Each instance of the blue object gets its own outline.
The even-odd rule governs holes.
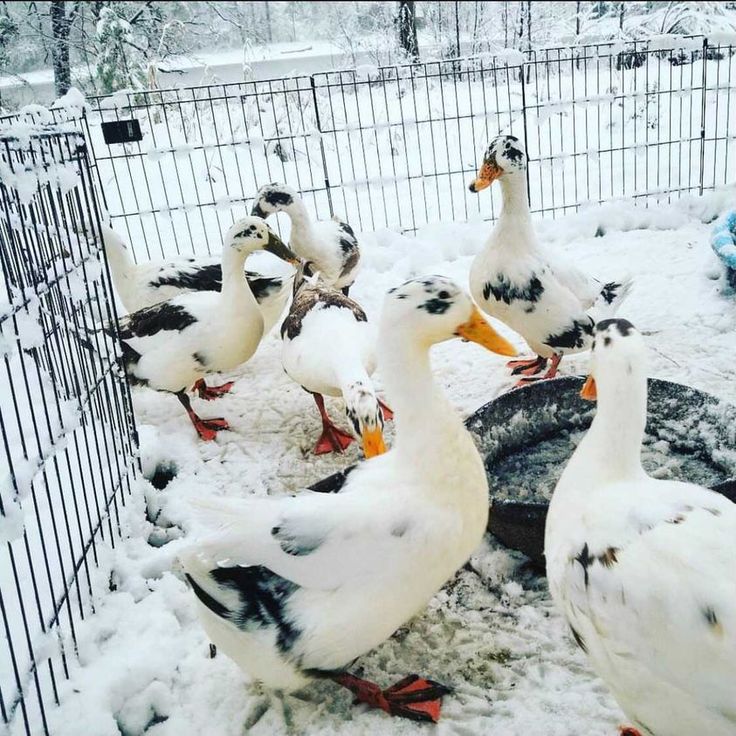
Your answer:
[[[728,280],[731,286],[736,287],[736,209],[729,212],[717,221],[713,228],[711,238],[711,246],[713,250],[726,267]]]

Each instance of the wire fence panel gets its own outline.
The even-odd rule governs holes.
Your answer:
[[[272,181],[286,181],[303,193],[310,207],[323,218],[330,215],[315,117],[314,92],[308,76],[289,79],[210,86],[157,92],[125,93],[91,100],[95,112],[88,120],[101,185],[114,225],[131,240],[137,258],[147,260],[183,253],[221,251],[221,235],[236,218],[248,214],[257,187]],[[103,125],[131,119],[137,120],[142,128],[143,140],[107,146],[104,141]]]
[[[247,213],[256,190],[265,183],[282,180],[300,191],[317,218],[339,215],[361,230],[392,228],[410,232],[442,220],[495,219],[501,202],[496,187],[478,196],[466,190],[490,138],[506,132],[524,140],[530,159],[528,175],[531,210],[549,217],[619,198],[670,200],[690,192],[700,193],[734,180],[729,131],[733,110],[734,48],[701,38],[663,37],[642,42],[608,43],[382,67],[365,65],[356,69],[265,81],[111,95],[92,99],[88,123],[99,176],[113,225],[128,237],[139,260],[192,252],[218,252],[222,233],[234,219]],[[140,141],[106,144],[103,123],[137,120],[141,128]],[[281,235],[288,235],[288,217],[277,216]]]
[[[114,302],[106,263],[100,249],[99,212],[84,138],[77,132],[37,131],[19,138],[0,136],[0,259],[3,277],[0,287],[0,421],[3,467],[0,494],[0,613],[4,636],[0,651],[0,706],[3,722],[27,734],[47,733],[46,711],[57,699],[58,679],[68,675],[69,659],[76,651],[76,625],[94,610],[95,596],[107,591],[107,581],[95,574],[101,546],[114,545],[119,532],[119,506],[124,504],[136,472],[136,446],[130,394],[118,366],[119,350],[113,337],[98,329],[103,323],[115,324]]]

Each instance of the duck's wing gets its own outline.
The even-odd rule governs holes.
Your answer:
[[[168,293],[173,290],[182,291],[220,291],[222,279],[222,269],[220,259],[208,258],[203,259],[187,258],[183,258],[160,264],[148,274],[148,288],[155,291],[159,290],[163,293]]]
[[[152,337],[167,332],[180,332],[199,320],[194,310],[182,299],[174,298],[137,311],[121,319],[119,323],[121,339],[128,341],[138,338]]]
[[[218,499],[196,503],[197,511],[214,529],[214,533],[189,549],[182,557],[185,568],[208,569],[242,567],[262,567],[300,587],[325,590],[336,589],[349,582],[354,585],[401,566],[413,553],[422,554],[423,540],[450,531],[451,525],[461,523],[453,514],[441,514],[426,507],[418,511],[402,505],[396,498],[390,503],[379,503],[372,494],[330,494],[302,491],[297,496],[280,498]]]
[[[730,713],[735,725],[736,661],[736,506],[718,494],[689,484],[667,483],[673,493],[663,493],[659,500],[641,493],[623,521],[634,532],[628,542],[607,541],[600,533],[594,542],[582,544],[578,553],[569,560],[568,591],[572,623],[579,615],[591,623],[611,660],[624,670],[630,660],[722,715]],[[588,646],[580,631],[573,632],[581,647]],[[611,539],[618,538],[614,526]]]
[[[338,241],[342,257],[342,263],[339,278],[344,278],[356,269],[360,260],[360,250],[357,238],[351,226],[337,217],[332,217],[338,228]]]
[[[594,278],[580,269],[563,257],[556,254],[553,260],[548,257],[549,268],[552,274],[559,284],[570,291],[580,302],[583,311],[590,309],[598,298],[603,285]]]

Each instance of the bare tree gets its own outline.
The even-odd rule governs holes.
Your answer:
[[[416,26],[415,7],[415,2],[412,0],[400,0],[399,4],[397,21],[399,36],[399,43],[408,58],[414,61],[419,61],[419,55]]]
[[[55,90],[57,97],[64,95],[71,86],[71,74],[69,44],[70,31],[79,12],[79,2],[74,2],[67,14],[66,0],[53,0],[50,4],[51,25],[53,42],[51,50],[52,54]]]

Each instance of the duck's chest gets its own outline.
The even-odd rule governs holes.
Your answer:
[[[263,331],[263,321],[259,312],[231,315],[219,325],[213,327],[209,330],[199,352],[199,356],[208,370],[229,370],[248,360],[254,353],[261,339]]]
[[[325,280],[332,281],[338,277],[341,269],[342,261],[339,245],[331,232],[323,232],[319,230],[305,234],[296,229],[290,236],[290,245],[301,257],[315,263]]]
[[[545,263],[525,255],[515,255],[506,249],[489,250],[479,255],[474,262],[471,272],[471,289],[474,297],[488,313],[501,319],[506,319],[515,315],[525,316],[526,320],[537,312],[544,310],[547,296],[547,282],[549,278],[549,267]]]

